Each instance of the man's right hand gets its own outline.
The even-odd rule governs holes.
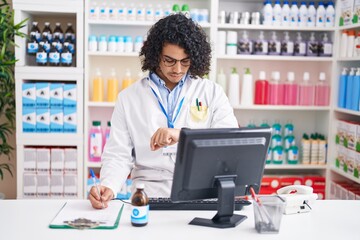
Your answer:
[[[108,206],[108,202],[113,199],[114,195],[112,190],[110,188],[103,186],[99,185],[100,195],[102,196],[99,196],[97,188],[94,185],[90,190],[90,194],[89,192],[88,198],[90,201],[93,208],[98,209],[107,208]]]

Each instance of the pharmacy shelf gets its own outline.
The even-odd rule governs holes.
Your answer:
[[[87,163],[87,167],[90,168],[101,168],[101,162],[92,162],[88,161]]]
[[[273,164],[267,164],[265,167],[265,169],[272,170],[326,170],[327,166],[325,165],[314,165],[296,164],[298,165],[284,164],[279,165]]]
[[[115,102],[90,102],[86,103],[87,105],[87,107],[101,107],[108,108],[115,107]]]
[[[292,111],[329,111],[331,107],[327,106],[323,107],[317,106],[295,106],[275,105],[260,105],[244,106],[240,106],[242,105],[234,107],[235,110],[267,110],[271,111],[273,110]]]
[[[312,57],[292,56],[284,56],[278,55],[274,56],[268,55],[221,55],[216,57],[218,58],[216,59],[223,60],[243,60],[264,61],[287,61],[302,62],[300,61],[309,62],[332,62],[334,58],[332,57]]]
[[[350,175],[340,169],[336,168],[335,166],[331,166],[330,170],[331,168],[331,172],[332,171],[348,179],[352,180],[352,181],[357,183],[360,184],[360,179]]]
[[[331,27],[327,28],[311,27],[296,27],[274,26],[258,25],[254,25],[248,24],[250,25],[240,24],[217,24],[217,28],[219,29],[240,30],[256,30],[281,31],[301,31],[299,32],[309,31],[314,32],[312,31],[327,32],[331,32],[335,30],[335,28]]]
[[[67,67],[48,67],[26,66],[15,66],[15,71],[17,75],[25,75],[27,79],[46,80],[55,80],[72,81],[76,81],[76,79],[84,74],[84,72],[83,68]]]
[[[360,116],[360,111],[356,111],[340,108],[336,108],[335,111],[340,113],[344,113],[350,115],[356,116]]]
[[[83,138],[83,137],[82,133],[78,133],[74,134],[70,133],[23,133],[17,132],[17,143],[21,145],[26,145],[47,146],[73,146],[78,144],[82,142]]]
[[[346,57],[343,57],[335,59],[340,62],[351,62],[353,61],[357,62],[355,61],[360,61],[360,57],[351,57],[353,58]]]
[[[127,53],[123,52],[87,52],[88,56],[92,56],[107,57],[139,57],[139,53],[137,52],[131,52]]]
[[[127,21],[109,20],[96,20],[90,19],[87,21],[89,25],[109,25],[126,26],[126,27],[133,26],[146,27],[150,27],[156,22],[148,21]],[[204,28],[210,28],[210,23],[200,23],[200,27],[201,26]]]
[[[358,24],[352,24],[344,26],[337,27],[336,29],[339,30],[346,30],[360,28],[360,23],[356,23]]]

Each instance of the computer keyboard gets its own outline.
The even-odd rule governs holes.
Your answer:
[[[170,198],[149,198],[149,202],[150,210],[217,210],[217,199],[203,200],[199,200],[184,202],[172,202]],[[241,210],[243,206],[246,206],[251,204],[252,203],[248,201],[243,199],[236,199],[235,202],[235,210]]]

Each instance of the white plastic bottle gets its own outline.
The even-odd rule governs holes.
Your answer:
[[[154,9],[152,4],[150,4],[147,6],[146,13],[146,21],[150,21],[150,22],[154,21],[155,14],[154,13]]]
[[[249,106],[253,104],[254,95],[253,97],[254,90],[253,87],[253,79],[252,75],[250,71],[250,68],[246,68],[243,78],[241,89],[241,100],[240,102],[242,106]]]
[[[316,10],[315,5],[313,1],[311,1],[309,2],[308,11],[308,15],[307,26],[310,27],[315,27],[316,25]]]
[[[297,38],[294,45],[294,55],[297,56],[305,56],[306,54],[306,42],[302,40],[301,32],[297,32]]]
[[[257,55],[267,55],[268,53],[268,43],[264,36],[264,31],[260,31],[259,37],[254,43],[254,54]]]
[[[269,50],[269,55],[280,55],[281,53],[281,43],[278,39],[277,41],[277,36],[275,31],[273,31],[272,34],[271,40],[269,42],[269,47],[268,52]]]
[[[328,39],[327,33],[324,33],[323,39],[322,40],[319,45],[319,56],[325,56],[329,57],[332,56],[333,46],[332,42]]]
[[[157,21],[164,17],[164,12],[161,4],[157,4],[155,11],[155,13],[154,20]]]
[[[319,2],[318,5],[316,13],[316,27],[325,27],[325,19],[326,11],[324,5],[324,3],[323,2]]]
[[[226,76],[222,68],[221,68],[219,73],[217,77],[217,82],[223,89],[225,93],[226,95],[227,93],[227,83]]]
[[[283,4],[281,14],[282,14],[281,25],[282,26],[290,26],[290,8],[289,3],[288,1],[284,1]]]
[[[328,5],[326,9],[325,16],[325,27],[332,27],[334,26],[335,18],[335,13],[334,4],[331,0],[330,2],[329,0]]]
[[[302,1],[299,9],[299,26],[301,27],[305,27],[307,26],[308,16],[308,9],[306,5],[306,2],[304,1]]]
[[[270,0],[266,0],[264,3],[263,12],[262,10],[263,14],[263,25],[267,25],[268,26],[272,25],[273,13],[273,9],[271,3],[271,1]]]
[[[105,0],[100,7],[99,10],[99,19],[104,20],[108,20],[109,18],[109,6],[108,8],[107,4]]]
[[[280,0],[276,0],[273,8],[273,20],[272,25],[275,26],[280,26],[282,21],[282,8],[280,2]]]
[[[125,20],[131,21],[135,21],[136,19],[136,9],[134,3],[130,3],[132,4],[127,8],[127,19]]]
[[[117,19],[121,21],[123,21],[127,20],[127,9],[124,3],[121,3],[118,9],[117,10]]]
[[[117,14],[118,10],[114,1],[115,0],[112,0],[109,5],[109,19],[112,20],[116,20],[117,18]]]
[[[240,80],[238,72],[237,74],[237,69],[234,67],[233,66],[229,81],[228,97],[230,102],[231,106],[236,107],[240,104]]]
[[[347,51],[346,57],[351,57],[349,58],[353,57],[354,49],[355,35],[355,31],[353,30],[349,30],[348,32],[347,45],[347,49],[346,53]]]
[[[348,32],[347,30],[343,30],[341,35],[340,44],[340,51],[339,53],[340,57],[346,57],[347,55],[347,44],[348,36]]]
[[[299,19],[299,10],[297,4],[297,2],[295,1],[293,1],[290,9],[290,26],[295,27],[299,26],[298,25]]]
[[[289,32],[285,31],[284,34],[284,39],[281,44],[281,55],[285,55],[290,56],[294,54],[294,42],[290,39]]]
[[[144,5],[141,3],[140,3],[137,8],[136,13],[136,20],[139,21],[145,21],[145,13],[146,11]]]
[[[95,20],[99,18],[99,7],[96,1],[92,1],[90,7],[89,15],[89,19],[91,19]]]

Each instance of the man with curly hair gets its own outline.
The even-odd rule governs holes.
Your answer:
[[[119,93],[111,121],[111,130],[110,137],[105,146],[102,158],[100,197],[94,187],[90,190],[89,198],[94,208],[107,207],[107,202],[113,198],[124,183],[131,172],[134,187],[138,183],[144,183],[147,194],[151,197],[170,197],[175,159],[175,152],[181,128],[227,128],[238,127],[238,124],[228,100],[222,88],[214,82],[201,78],[210,71],[211,48],[206,35],[202,28],[182,14],[173,14],[158,21],[149,31],[140,53],[142,60],[142,71],[150,71],[147,76]]]

